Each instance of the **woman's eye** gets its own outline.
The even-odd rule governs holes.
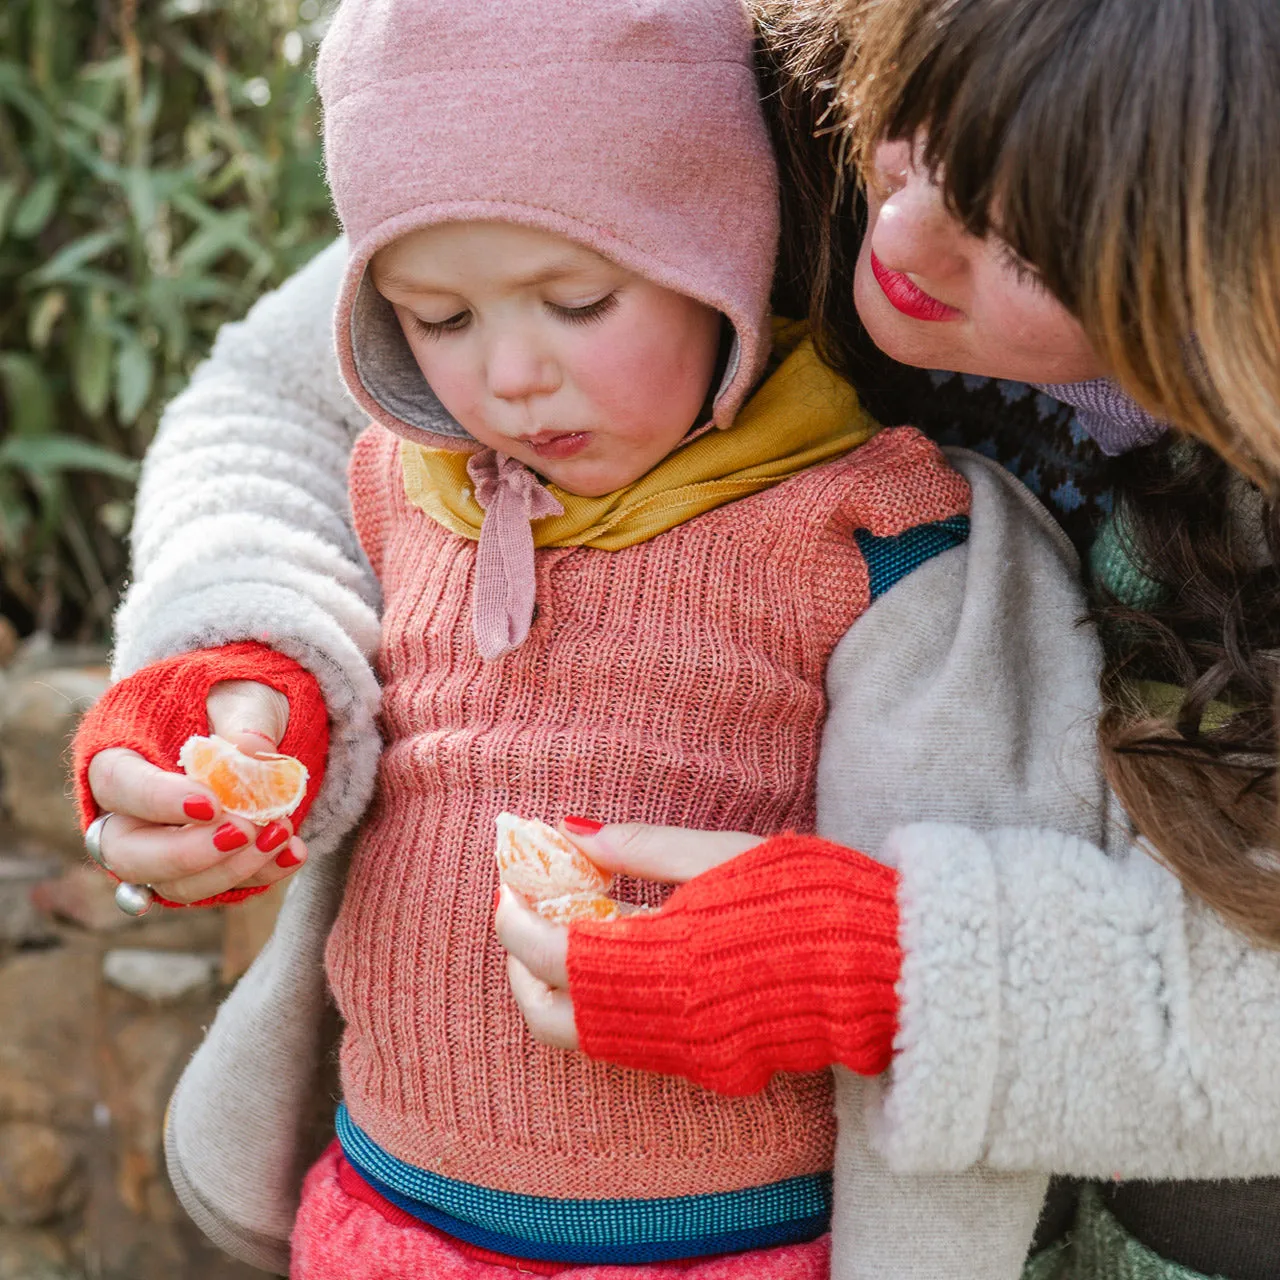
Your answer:
[[[429,338],[436,338],[448,333],[456,332],[465,328],[470,319],[470,312],[462,311],[441,321],[426,321],[415,315],[413,319],[415,329],[423,336]]]
[[[597,300],[584,306],[570,307],[547,303],[552,312],[567,323],[584,324],[596,321],[615,309],[618,304],[617,292],[612,292]]]
[[[1000,260],[1002,266],[1012,274],[1019,285],[1039,290],[1045,290],[1044,282],[1038,271],[1028,263],[1009,246],[1003,245],[1001,251]]]

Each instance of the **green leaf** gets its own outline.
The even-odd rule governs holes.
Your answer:
[[[12,178],[0,178],[0,239],[3,239],[10,212],[17,198],[19,187],[18,179]]]
[[[28,338],[33,350],[43,351],[47,346],[55,326],[66,310],[67,299],[65,291],[61,289],[53,289],[44,293],[31,309],[28,324]]]
[[[105,409],[111,386],[112,339],[107,324],[107,309],[105,295],[95,292],[91,297],[89,306],[76,334],[73,350],[72,369],[72,380],[77,400],[85,412],[92,417],[99,417]]]
[[[12,234],[19,238],[29,239],[39,234],[47,223],[55,208],[59,192],[59,179],[54,175],[46,175],[37,180],[21,199],[14,214],[11,227]]]
[[[46,476],[65,471],[91,471],[130,481],[136,480],[140,465],[136,460],[123,456],[95,443],[67,435],[54,434],[44,436],[14,437],[0,444],[0,465],[16,468],[33,477]]]
[[[54,396],[44,371],[35,359],[24,353],[9,351],[0,353],[0,382],[3,382],[8,410],[8,422],[15,436],[38,436],[52,431],[55,418]]]
[[[136,336],[121,345],[117,355],[115,376],[117,416],[123,425],[132,425],[147,402],[153,384],[154,370],[151,354]]]
[[[34,272],[27,279],[28,283],[40,286],[61,282],[70,278],[76,270],[97,258],[121,242],[123,236],[121,231],[113,229],[90,233],[75,240],[58,251],[45,265]]]

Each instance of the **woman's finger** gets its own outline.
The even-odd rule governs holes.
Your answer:
[[[246,877],[242,874],[244,867],[253,865],[246,853],[243,861],[232,859],[197,876],[184,880],[152,886],[161,896],[172,902],[190,903],[216,897],[233,889],[250,888],[270,885],[286,879],[295,873],[306,861],[307,851],[303,841],[294,836],[286,847],[271,855]]]
[[[154,766],[136,752],[123,748],[109,748],[95,754],[89,763],[88,780],[94,799],[103,811],[166,826],[176,826],[192,822],[211,823],[222,818],[221,806],[212,792],[181,773],[167,771]]]
[[[275,855],[272,851],[258,849],[256,845],[257,829],[242,819],[225,818],[219,825],[164,826],[147,822],[117,811],[103,827],[99,841],[103,857],[110,870],[124,880],[155,885],[188,879],[232,863],[244,868],[234,883],[256,873],[261,865]]]
[[[271,687],[255,681],[237,680],[220,682],[212,686],[206,703],[210,732],[232,742],[248,755],[263,751],[274,752],[283,738],[289,722],[289,703],[285,695]]]
[[[568,927],[560,925],[554,925],[538,916],[505,884],[501,889],[498,909],[495,914],[494,925],[499,940],[509,953],[518,960],[524,969],[543,983],[556,988],[567,988],[569,984],[567,966]]]
[[[717,832],[641,824],[607,824],[594,831],[589,829],[596,825],[590,820],[568,818],[560,823],[559,830],[598,865],[608,871],[666,883],[682,883],[762,843],[763,837],[741,832]]]
[[[575,1050],[579,1047],[571,1000],[567,991],[553,989],[530,972],[515,956],[511,954],[508,958],[508,976],[513,995],[535,1040],[548,1046],[565,1050]]]

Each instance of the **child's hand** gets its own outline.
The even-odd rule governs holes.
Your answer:
[[[510,888],[502,886],[494,923],[498,937],[508,952],[508,975],[512,991],[535,1041],[570,1051],[579,1048],[567,968],[569,927],[551,924],[531,911]],[[599,825],[588,819],[566,818],[558,828],[604,870],[667,883],[682,883],[762,843],[761,837],[744,833],[709,832],[638,824]]]
[[[88,766],[88,781],[97,805],[114,816],[103,827],[101,844],[104,861],[121,880],[151,885],[160,896],[172,902],[195,902],[239,888],[267,885],[288,877],[305,859],[307,851],[286,817],[259,828],[241,818],[223,815],[217,797],[182,773],[160,770],[131,749],[109,748],[94,755]],[[239,680],[215,683],[206,699],[210,731],[232,742],[249,755],[276,750],[290,719],[288,699],[266,684]]]

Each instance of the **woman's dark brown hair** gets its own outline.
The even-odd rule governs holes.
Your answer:
[[[757,17],[778,89],[775,112],[792,140],[781,155],[790,186],[824,211],[802,225],[818,263],[813,314],[822,348],[847,373],[852,365],[841,334],[856,329],[840,311],[851,294],[850,195],[832,174],[844,154],[862,171],[881,140],[919,139],[919,160],[940,184],[946,204],[974,235],[1001,235],[1081,323],[1096,351],[1126,392],[1186,435],[1135,453],[1117,464],[1118,526],[1130,558],[1158,587],[1143,607],[1105,600],[1099,612],[1108,654],[1100,739],[1108,775],[1140,832],[1189,888],[1250,937],[1280,946],[1280,812],[1277,807],[1275,693],[1280,653],[1280,519],[1241,473],[1270,494],[1280,477],[1280,4],[1273,0],[844,0],[756,0]],[[1167,682],[1182,690],[1174,710],[1153,708],[1139,680]]]

